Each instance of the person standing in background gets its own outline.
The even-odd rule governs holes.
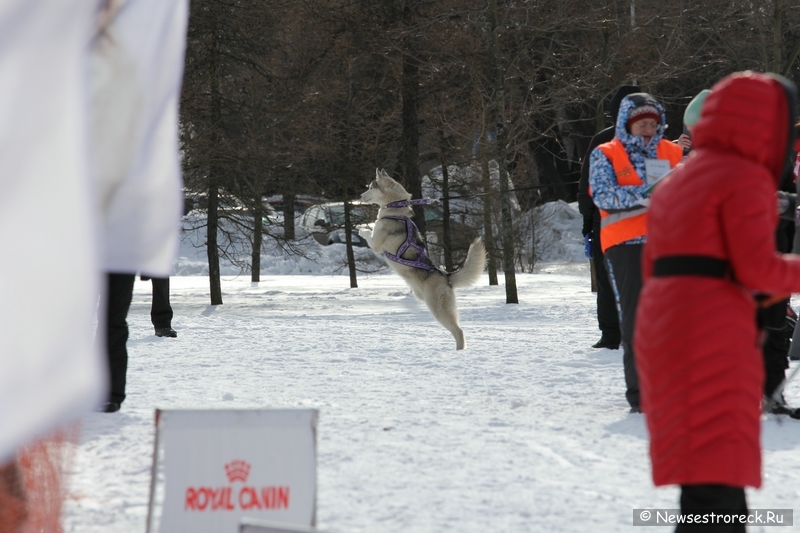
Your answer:
[[[683,132],[675,142],[683,148],[684,155],[688,155],[692,150],[692,136],[694,128],[699,121],[701,114],[704,101],[711,92],[710,90],[704,89],[693,98],[687,106],[684,112],[683,119]]]
[[[782,393],[775,394],[786,378],[786,371],[789,367],[789,354],[794,330],[797,320],[797,315],[790,305],[790,298],[785,298],[759,311],[759,319],[766,332],[762,348],[765,368],[764,397],[764,411],[774,414],[788,415],[792,418],[800,419],[800,408],[789,406]],[[780,184],[778,192],[778,207],[779,219],[775,234],[776,249],[782,253],[793,253],[796,229],[795,223],[797,166],[798,155],[793,166],[793,172],[784,177]],[[795,124],[795,137],[800,133],[800,124]],[[795,140],[794,152],[798,152],[798,144]]]
[[[678,145],[663,138],[666,122],[665,112],[660,103],[647,93],[633,93],[622,100],[613,141],[599,145],[591,154],[589,182],[593,199],[601,213],[600,239],[605,257],[609,276],[618,304],[626,390],[625,395],[632,413],[641,413],[639,388],[634,351],[634,331],[636,312],[641,286],[641,255],[647,232],[648,191],[651,179],[657,179],[680,163],[683,157],[682,149]]]
[[[598,145],[611,141],[614,137],[615,127],[621,101],[626,96],[640,91],[639,86],[625,85],[617,89],[608,106],[613,125],[593,135],[582,164],[579,184],[578,201],[579,210],[583,218],[583,232],[586,256],[593,262],[596,278],[596,309],[598,326],[601,331],[601,339],[591,347],[598,348],[618,349],[621,341],[619,325],[619,318],[614,295],[606,270],[600,238],[600,213],[593,201],[589,190],[590,154]]]
[[[188,17],[188,0],[106,0],[100,13],[97,34],[92,45],[90,79],[92,83],[90,99],[93,167],[98,185],[103,247],[102,264],[107,276],[106,291],[103,298],[105,312],[98,331],[106,334],[105,343],[111,384],[107,400],[101,410],[105,412],[117,412],[126,396],[127,352],[128,325],[126,321],[137,271],[146,276],[169,276],[178,246],[181,214],[183,205],[178,145],[178,111]]]

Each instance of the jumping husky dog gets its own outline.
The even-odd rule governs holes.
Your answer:
[[[458,323],[458,313],[454,289],[473,285],[484,271],[486,259],[485,248],[481,239],[477,238],[470,247],[463,267],[450,274],[435,266],[425,254],[424,243],[418,230],[411,220],[414,213],[410,205],[411,195],[383,170],[376,170],[376,178],[361,196],[361,201],[379,205],[378,217],[373,230],[371,246],[374,251],[384,254],[390,267],[401,276],[410,287],[417,298],[424,301],[436,320],[444,326],[455,338],[458,351],[465,347],[464,334]]]

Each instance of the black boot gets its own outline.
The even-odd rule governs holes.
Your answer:
[[[163,328],[155,328],[155,335],[158,337],[166,337],[177,338],[177,332],[171,327],[165,327]]]
[[[619,335],[614,336],[605,332],[603,332],[600,340],[591,347],[598,349],[605,348],[615,350],[619,349],[621,341]]]
[[[779,399],[776,401],[771,398],[765,398],[764,403],[764,411],[768,413],[782,415],[787,415],[791,418],[800,419],[800,408],[790,407],[786,402],[786,401],[782,394]]]
[[[98,412],[109,413],[113,413],[119,411],[121,407],[121,403],[110,401],[108,401],[98,408]]]

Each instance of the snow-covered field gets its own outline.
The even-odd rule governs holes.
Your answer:
[[[632,531],[632,508],[677,508],[678,489],[652,487],[643,415],[628,415],[620,351],[591,349],[598,336],[587,262],[574,262],[578,233],[563,262],[540,263],[535,274],[517,274],[520,304],[506,305],[504,285],[489,287],[486,275],[478,285],[458,293],[468,349],[457,352],[452,338],[390,272],[359,276],[358,288],[350,289],[348,276],[324,274],[324,263],[311,275],[264,275],[257,285],[246,276],[226,276],[222,284],[224,305],[210,306],[207,276],[174,276],[171,281],[177,339],[156,338],[149,320],[151,283],[137,281],[130,315],[128,398],[119,413],[87,415],[75,459],[65,518],[65,531],[87,533],[144,533],[153,445],[155,408],[316,408],[321,412],[318,430],[318,527],[325,532],[601,532]],[[750,508],[800,508],[800,421],[764,418],[764,487],[747,491]],[[799,381],[787,390],[789,402],[800,403]],[[339,257],[335,246],[320,257]]]

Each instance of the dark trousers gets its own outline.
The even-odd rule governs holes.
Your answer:
[[[626,398],[632,407],[640,407],[640,393],[633,346],[633,338],[637,306],[642,285],[641,270],[641,256],[643,245],[639,244],[619,244],[608,249],[605,256],[610,280],[618,305],[621,342],[623,349],[623,363],[626,386]]]
[[[126,319],[131,303],[135,278],[135,274],[126,274],[108,273],[107,278],[106,309],[106,338],[107,358],[110,375],[110,389],[108,401],[122,403],[125,398],[126,377],[128,358],[126,344],[128,337],[128,327]]]
[[[728,511],[732,514],[748,514],[744,488],[721,485],[702,484],[700,485],[681,485],[681,491],[680,502],[682,514],[696,514],[715,513]],[[718,533],[742,533],[746,532],[745,525],[740,523],[715,525],[705,524],[684,524],[676,526],[675,533],[713,532]]]
[[[763,329],[765,334],[762,350],[765,371],[764,396],[771,396],[785,378],[785,371],[789,366],[788,354],[791,344],[793,329],[787,322],[787,308],[790,300],[787,299],[766,307],[758,309],[757,320],[759,327]]]
[[[770,398],[785,378],[785,372],[789,367],[789,363],[788,354],[790,346],[790,341],[787,337],[788,333],[782,330],[772,329],[765,329],[766,334],[764,344],[762,348],[765,372],[764,395]]]
[[[598,232],[593,232],[592,245],[596,277],[597,299],[597,313],[598,325],[603,337],[613,341],[619,341],[620,337],[620,327],[617,307],[613,289],[610,282],[604,259],[604,254],[602,250]]]
[[[170,304],[169,295],[169,277],[165,278],[151,278],[152,284],[152,295],[151,318],[153,326],[157,329],[171,327],[171,323],[173,316],[173,311]]]

